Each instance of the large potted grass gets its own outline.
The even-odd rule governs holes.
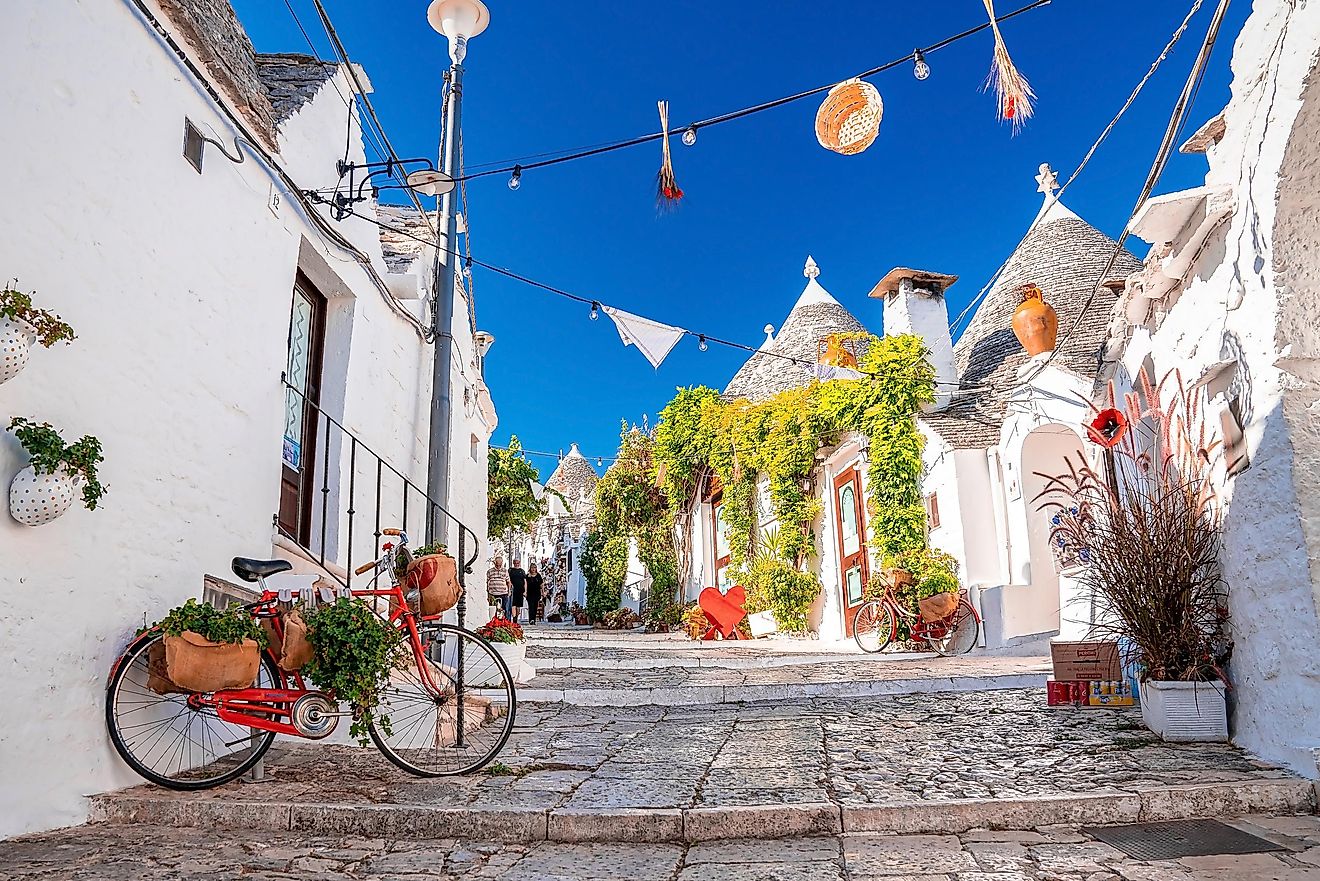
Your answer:
[[[1143,371],[1135,382],[1137,390],[1118,403],[1111,383],[1108,408],[1097,409],[1086,430],[1097,451],[1096,464],[1068,461],[1064,473],[1045,475],[1048,483],[1035,502],[1052,517],[1051,541],[1058,553],[1080,562],[1076,578],[1094,601],[1093,635],[1119,638],[1139,657],[1142,713],[1148,727],[1167,741],[1228,740],[1225,667],[1232,647],[1226,635],[1227,593],[1220,564],[1222,507],[1213,481],[1219,443],[1210,437],[1196,390],[1187,391],[1177,373],[1167,374],[1157,385]]]

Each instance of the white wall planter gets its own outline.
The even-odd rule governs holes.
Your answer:
[[[1179,742],[1207,741],[1228,742],[1226,699],[1222,683],[1198,682],[1148,681],[1140,685],[1140,700],[1143,719],[1148,727],[1166,741]]]
[[[530,680],[535,674],[535,668],[526,662],[527,643],[497,643],[491,642],[492,646],[505,662],[515,683],[520,684]],[[498,680],[498,670],[492,670],[478,679],[469,679],[467,683],[475,686],[496,684]]]
[[[24,321],[6,318],[0,320],[0,384],[16,376],[25,368],[29,360],[31,347],[36,341],[36,334],[33,328]]]
[[[764,611],[748,615],[748,621],[751,633],[754,638],[770,635],[778,631],[778,624],[771,611]]]
[[[77,480],[62,472],[38,475],[32,465],[17,473],[11,484],[9,499],[11,516],[18,522],[28,526],[40,526],[59,518],[72,507],[76,499]]]

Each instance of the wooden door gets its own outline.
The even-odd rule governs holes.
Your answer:
[[[868,569],[864,508],[859,471],[854,467],[840,474],[834,481],[834,506],[836,518],[837,547],[839,560],[841,606],[846,634],[852,637],[854,613],[864,600],[865,588],[869,574]]]
[[[285,421],[280,501],[278,520],[280,531],[306,548],[311,546],[312,501],[315,496],[317,434],[325,327],[326,300],[300,273],[294,288],[288,342],[286,381],[298,391],[286,389]]]

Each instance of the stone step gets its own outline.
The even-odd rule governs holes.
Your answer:
[[[689,668],[751,670],[835,664],[845,660],[857,664],[887,663],[887,660],[871,660],[864,657],[843,658],[838,654],[811,654],[789,655],[768,654],[755,656],[729,657],[714,656],[702,657],[700,652],[669,656],[573,657],[542,658],[529,651],[528,660],[538,669],[562,669],[641,670],[685,667]],[[906,653],[893,656],[895,662],[910,660],[926,660],[938,657],[933,653]]]
[[[1028,688],[1044,690],[1048,675],[1042,671],[985,675],[923,676],[845,681],[674,685],[651,687],[622,686],[608,687],[543,687],[534,679],[528,684],[517,689],[519,703],[560,703],[579,706],[694,706],[824,698],[868,698],[910,694],[963,693]]]
[[[392,839],[434,839],[465,838],[507,842],[693,842],[738,839],[770,839],[858,832],[889,832],[907,834],[960,834],[976,829],[1023,831],[1059,824],[1093,825],[1247,815],[1254,813],[1294,814],[1315,813],[1316,786],[1298,777],[1151,787],[1139,790],[1032,797],[869,804],[846,803],[614,809],[434,807],[430,805],[243,801],[173,794],[161,798],[140,790],[105,794],[92,797],[90,819],[98,823],[190,827]]]

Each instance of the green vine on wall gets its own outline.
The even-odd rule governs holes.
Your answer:
[[[651,435],[624,422],[621,429],[619,453],[615,462],[598,481],[595,490],[595,525],[581,552],[581,565],[587,585],[587,608],[589,617],[595,621],[618,608],[627,572],[628,553],[631,542],[636,541],[639,559],[651,577],[651,603],[663,606],[673,601],[678,583],[678,570],[674,536],[674,519],[669,498],[657,480],[653,454],[655,441]]]
[[[652,455],[673,514],[696,498],[702,482],[713,472],[721,483],[732,567],[748,592],[748,611],[773,611],[781,629],[805,630],[806,613],[821,588],[814,575],[802,570],[816,543],[811,525],[821,512],[822,502],[812,482],[820,448],[836,444],[843,432],[860,432],[870,441],[867,485],[872,547],[884,561],[925,547],[924,509],[920,487],[923,439],[916,421],[922,406],[934,400],[934,375],[922,338],[910,334],[876,338],[868,334],[852,334],[865,350],[859,365],[864,378],[834,380],[783,391],[760,403],[741,399],[725,402],[714,390],[702,387],[682,389],[661,412]],[[761,478],[766,480],[771,511],[779,526],[772,539],[755,533],[760,519],[757,488]]]

